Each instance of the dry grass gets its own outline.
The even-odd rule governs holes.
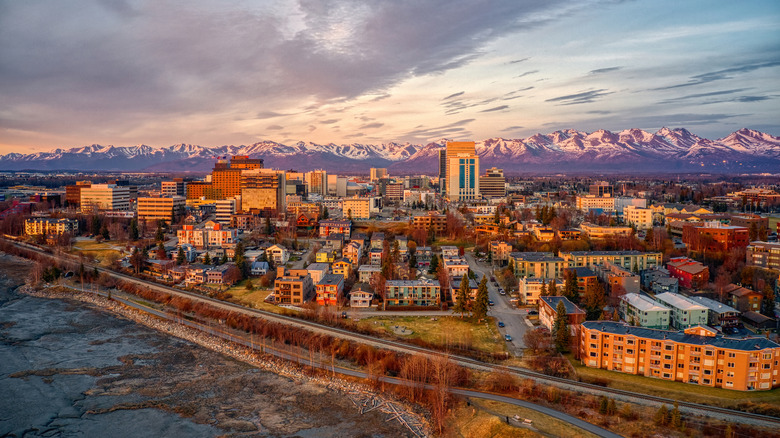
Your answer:
[[[270,303],[265,302],[265,300],[272,291],[272,289],[260,289],[256,288],[250,291],[246,290],[246,280],[233,286],[226,291],[233,297],[230,301],[252,308],[278,313],[283,313],[287,310]],[[257,279],[252,279],[255,284],[259,282]]]
[[[99,243],[92,240],[86,241],[82,240],[73,245],[72,252],[77,253],[82,253],[88,258],[97,260],[104,266],[109,264],[114,260],[121,258],[121,252],[116,248],[123,248],[122,244],[116,241],[108,241]]]
[[[373,329],[382,330],[401,339],[422,339],[435,345],[444,347],[449,346],[466,346],[489,353],[498,353],[506,351],[506,344],[498,332],[492,318],[488,318],[486,322],[476,323],[473,319],[445,316],[437,316],[434,321],[431,316],[379,316],[360,319],[359,327],[369,327]],[[412,335],[395,335],[395,326],[402,327],[412,331]]]

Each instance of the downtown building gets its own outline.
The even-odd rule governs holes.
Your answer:
[[[139,197],[137,200],[137,215],[139,221],[156,221],[163,220],[172,223],[176,216],[180,216],[184,213],[185,205],[185,198],[180,196],[172,197]]]
[[[447,142],[446,149],[446,189],[444,195],[451,201],[457,202],[464,201],[472,201],[480,198],[479,179],[479,159],[475,149],[475,142]]]
[[[80,193],[80,204],[82,212],[87,213],[98,211],[126,211],[130,209],[130,188],[127,186],[119,186],[115,184],[93,184],[88,187],[82,186]]]

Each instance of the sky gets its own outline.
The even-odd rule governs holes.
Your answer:
[[[183,143],[211,146],[250,144],[262,141],[333,143],[429,142],[442,139],[479,140],[495,137],[514,139],[564,129],[588,131],[639,128],[654,132],[662,127],[682,127],[711,140],[748,126],[780,137],[780,1],[673,0],[631,1],[564,0],[394,0],[162,1],[84,0],[78,1],[0,0],[0,153],[28,153],[93,144],[124,146],[143,144],[160,147]]]

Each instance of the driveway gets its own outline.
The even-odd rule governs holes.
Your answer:
[[[499,328],[499,332],[503,335],[508,334],[512,337],[512,341],[508,343],[509,349],[512,354],[516,356],[521,356],[525,347],[523,339],[526,332],[530,328],[527,320],[525,316],[525,311],[515,307],[513,303],[509,301],[509,295],[501,295],[498,290],[498,286],[488,281],[489,298],[496,304],[489,308],[488,315],[493,317],[505,324],[505,328]],[[477,262],[471,253],[466,253],[465,256],[470,267],[477,275],[481,281],[482,276],[487,275],[489,281],[491,274],[491,268],[488,264]]]

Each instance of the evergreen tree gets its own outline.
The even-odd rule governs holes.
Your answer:
[[[550,281],[548,292],[548,295],[552,296],[556,296],[560,295],[559,292],[557,285],[554,279]]]
[[[474,301],[473,310],[474,316],[480,321],[486,317],[488,309],[489,296],[487,284],[487,276],[483,276],[480,282],[475,302]]]
[[[573,269],[566,270],[564,275],[565,279],[564,290],[563,295],[573,303],[575,304],[579,304],[578,278],[575,270]]]
[[[603,415],[607,415],[608,413],[609,405],[609,401],[607,397],[606,396],[602,396],[600,397],[599,408],[599,413]]]
[[[209,265],[212,263],[211,258],[208,252],[206,252],[203,258],[203,263],[207,265]]]
[[[179,265],[183,264],[186,260],[185,258],[185,254],[182,248],[180,246],[176,257],[176,264]]]
[[[158,226],[155,236],[155,240],[158,241],[162,241],[165,239],[163,227]]]
[[[468,312],[469,304],[469,280],[468,275],[464,275],[461,280],[461,283],[457,293],[457,298],[453,310],[457,313],[461,313],[461,318]]]
[[[234,257],[234,261],[241,275],[242,279],[247,277],[249,273],[249,266],[247,260],[245,256],[245,252],[243,242],[240,242],[236,245]]]
[[[323,207],[322,219],[328,219],[329,217],[329,212],[327,207],[323,206]]]
[[[603,311],[603,308],[605,304],[605,294],[603,286],[599,281],[595,287],[590,288],[586,291],[584,304],[586,312],[586,320],[595,320],[599,319]]]
[[[266,217],[265,220],[265,232],[266,236],[268,236],[272,234],[272,229],[270,219],[270,217]]]
[[[553,329],[555,340],[555,344],[557,351],[562,352],[568,351],[571,339],[570,338],[570,329],[568,323],[568,318],[563,301],[561,299],[556,307],[556,313],[557,313]]]
[[[439,264],[439,257],[435,254],[431,259],[431,260],[428,272],[429,274],[433,274],[437,271]]]
[[[228,259],[226,251],[223,250],[223,254],[221,260],[220,259],[220,264],[224,264],[228,262]]]
[[[252,279],[248,279],[245,284],[245,289],[248,291],[252,291],[254,288],[253,284],[251,280]]]
[[[160,241],[157,248],[156,255],[157,259],[162,260],[166,260],[167,258],[167,254],[164,245],[162,241]]]
[[[682,419],[681,414],[679,410],[678,402],[676,400],[672,409],[669,414],[670,421],[670,425],[675,428],[680,428],[682,425]]]
[[[104,226],[101,231],[101,234],[104,240],[110,240],[110,234],[108,228]]]
[[[132,219],[130,224],[129,237],[130,241],[135,241],[139,239],[139,234],[138,223],[136,219]]]
[[[539,296],[547,296],[547,290],[546,279],[543,278],[541,284]]]
[[[657,425],[664,426],[668,424],[669,420],[669,413],[667,407],[663,404],[658,410],[655,415],[654,420]]]

